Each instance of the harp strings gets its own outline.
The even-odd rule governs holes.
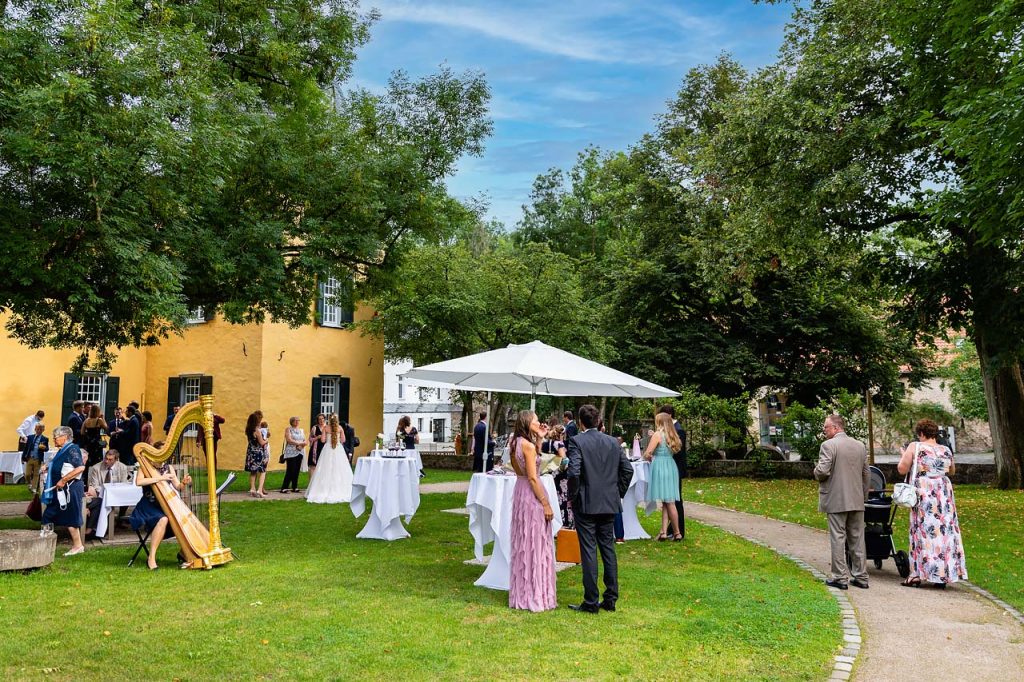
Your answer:
[[[188,423],[176,446],[172,459],[180,480],[184,480],[185,475],[190,475],[192,479],[191,483],[182,490],[181,497],[199,520],[208,527],[209,523],[208,490],[208,472],[205,452],[198,438],[200,431],[198,422]]]

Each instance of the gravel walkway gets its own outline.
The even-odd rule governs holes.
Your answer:
[[[977,594],[968,586],[952,586],[943,591],[925,587],[914,589],[902,587],[893,561],[888,560],[879,571],[869,562],[870,589],[864,590],[852,587],[844,593],[854,605],[863,640],[852,680],[870,681],[895,679],[927,670],[936,675],[961,680],[989,680],[1001,682],[1024,679],[1024,628],[1013,614]],[[803,561],[820,571],[827,572],[829,557],[827,534],[823,531],[753,515],[691,502],[686,502],[687,517],[764,543],[782,553]]]

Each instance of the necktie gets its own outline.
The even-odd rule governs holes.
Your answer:
[[[105,477],[105,483],[110,483],[111,481],[111,469],[107,467]]]

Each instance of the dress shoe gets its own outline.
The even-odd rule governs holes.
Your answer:
[[[837,580],[826,580],[825,583],[827,586],[836,588],[842,590],[848,590],[848,585]]]
[[[850,585],[859,588],[864,589],[868,589],[870,584],[866,581],[855,579],[850,581]]]
[[[616,612],[616,607],[614,602],[602,602],[599,606],[600,609],[610,612]]]
[[[590,606],[586,604],[570,604],[568,607],[572,610],[579,612],[582,612],[595,614],[599,612],[599,608],[596,606]]]

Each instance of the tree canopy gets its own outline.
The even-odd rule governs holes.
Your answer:
[[[191,307],[218,308],[231,322],[260,321],[267,316],[296,325],[310,320],[318,277],[359,273],[364,280],[392,267],[406,238],[444,235],[466,210],[447,195],[443,182],[461,156],[480,152],[491,125],[485,113],[490,91],[480,73],[457,75],[446,69],[416,82],[397,72],[384,96],[343,89],[358,47],[367,41],[374,14],[360,14],[351,0],[218,3],[204,0],[184,6],[45,0],[11,0],[0,7],[0,237],[5,247],[0,254],[0,312],[9,312],[8,331],[28,345],[94,349],[153,343],[181,326]]]

